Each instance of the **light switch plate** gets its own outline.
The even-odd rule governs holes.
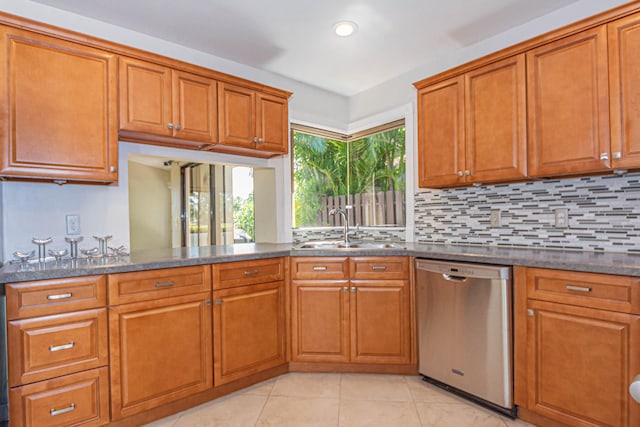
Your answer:
[[[491,210],[490,213],[490,224],[492,228],[497,228],[501,227],[501,214],[500,210]]]
[[[554,210],[555,221],[553,225],[557,228],[566,228],[569,226],[568,221],[568,209],[566,208],[558,208]]]
[[[66,215],[66,234],[69,235],[77,235],[81,234],[80,221],[80,216],[78,215]]]

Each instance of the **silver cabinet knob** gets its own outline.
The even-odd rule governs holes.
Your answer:
[[[640,403],[640,374],[635,377],[633,381],[630,385],[629,387],[629,391],[632,397],[636,402]]]
[[[259,141],[258,142],[259,138],[257,137],[255,137],[251,140],[255,143],[258,143]]]
[[[174,124],[172,123],[168,123],[167,125],[168,129],[172,129],[174,128]]]
[[[180,130],[182,129],[181,125],[177,124],[175,125],[175,129],[179,131]]]
[[[118,168],[115,166],[110,166],[109,171],[112,173],[114,173],[118,171]]]
[[[606,153],[601,153],[600,156],[600,160],[609,160],[609,153],[604,152]]]
[[[256,142],[260,143],[264,142],[263,138],[258,138],[258,141]]]
[[[458,171],[457,174],[460,178],[461,177],[465,175],[464,174],[462,171]]]
[[[471,174],[472,173],[468,170],[465,170],[465,176],[470,176]]]
[[[621,152],[613,152],[612,154],[612,158],[615,159],[621,159],[622,157]]]

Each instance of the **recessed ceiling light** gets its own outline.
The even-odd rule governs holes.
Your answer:
[[[347,37],[353,35],[357,30],[358,26],[354,22],[348,21],[340,21],[333,26],[335,34],[341,37]]]

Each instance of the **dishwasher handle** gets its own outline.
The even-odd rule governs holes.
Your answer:
[[[443,273],[442,276],[445,280],[455,282],[460,282],[458,283],[465,282],[467,279],[467,277],[463,276],[450,275],[450,274]]]

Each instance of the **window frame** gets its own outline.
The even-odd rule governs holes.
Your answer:
[[[292,226],[295,222],[294,202],[293,201],[295,185],[295,175],[294,132],[298,132],[346,143],[369,137],[376,134],[402,127],[405,127],[405,151],[404,155],[405,159],[405,203],[409,198],[409,191],[410,180],[407,179],[409,172],[412,168],[408,167],[409,159],[408,155],[410,146],[407,136],[407,122],[411,122],[404,117],[381,124],[366,128],[352,133],[343,133],[320,128],[313,126],[290,122],[290,130],[291,152],[290,159],[291,211],[291,230],[299,230],[325,228],[335,228],[335,226],[327,225],[329,226],[322,225],[307,227]],[[383,230],[393,228],[399,228],[406,229],[408,224],[409,218],[408,204],[405,205],[404,225],[392,225],[388,226],[380,225],[371,225],[360,227],[366,229]],[[347,182],[350,180],[349,172],[347,172]],[[349,165],[347,165],[347,171],[349,171]]]

